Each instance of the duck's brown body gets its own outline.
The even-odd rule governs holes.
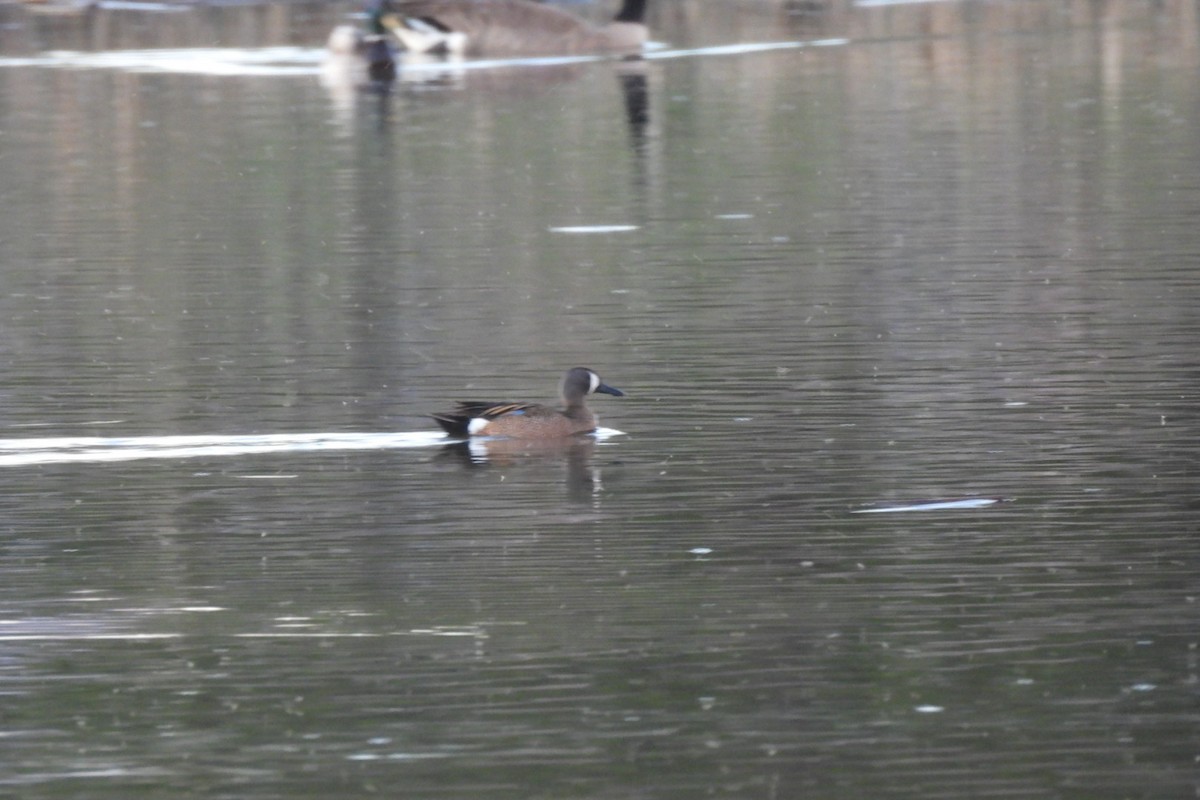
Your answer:
[[[451,437],[464,438],[475,435],[533,439],[561,438],[593,431],[596,427],[596,418],[584,401],[586,394],[599,393],[623,397],[623,392],[602,383],[596,373],[587,368],[576,367],[566,373],[559,388],[565,408],[560,410],[540,404],[514,403],[460,402],[454,411],[434,414],[433,418]]]

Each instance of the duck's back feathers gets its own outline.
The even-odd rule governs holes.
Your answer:
[[[544,412],[555,413],[554,409],[529,403],[502,403],[471,401],[464,401],[457,403],[454,411],[438,413],[431,415],[447,434],[457,437],[467,437],[491,421],[508,414],[524,415],[540,409]],[[476,430],[472,430],[473,424]]]

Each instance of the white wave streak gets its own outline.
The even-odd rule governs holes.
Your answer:
[[[984,508],[1005,501],[1005,498],[989,497],[974,497],[951,500],[932,501],[912,504],[858,509],[850,512],[855,514],[878,513],[898,513],[903,512],[926,511]]]
[[[330,433],[239,435],[180,435],[116,438],[92,437],[55,437],[0,440],[0,467],[79,462],[111,462],[144,459],[178,459],[280,452],[389,449],[433,446],[447,442],[442,432],[425,432],[393,433]]]

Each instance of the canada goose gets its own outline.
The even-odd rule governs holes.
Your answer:
[[[647,29],[643,21],[646,0],[624,0],[620,10],[609,24],[596,26],[561,9],[528,0],[398,0],[392,5],[403,23],[393,30],[409,52],[484,56],[557,55],[589,53],[632,53],[640,51],[647,39]]]

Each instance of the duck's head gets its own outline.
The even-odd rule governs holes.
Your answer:
[[[569,406],[579,402],[588,394],[600,393],[619,397],[624,395],[623,391],[604,384],[597,373],[587,367],[575,367],[568,371],[564,376],[560,385],[560,393],[565,403]]]
[[[375,0],[368,7],[368,26],[372,34],[383,35],[394,29],[402,23],[390,0]]]

